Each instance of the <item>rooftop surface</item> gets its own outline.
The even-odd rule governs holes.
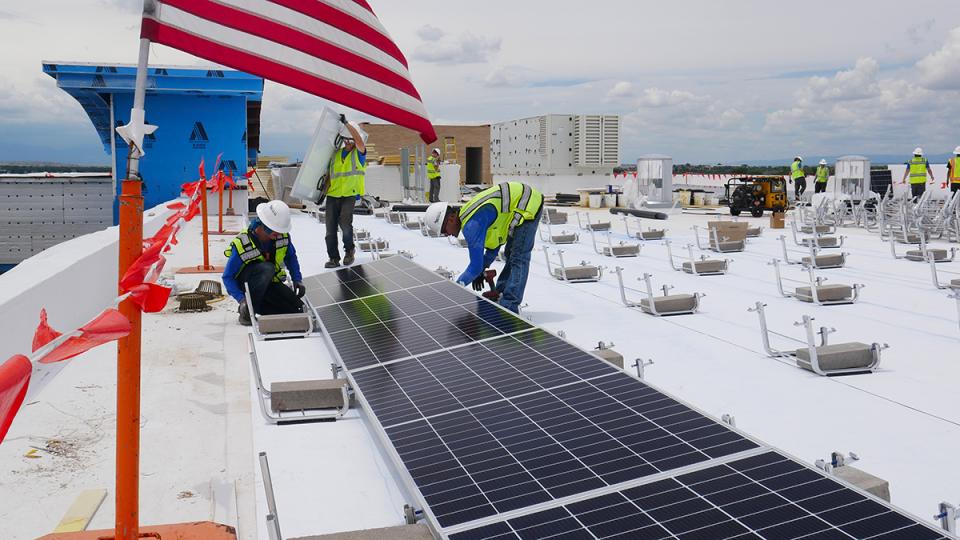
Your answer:
[[[622,306],[615,276],[608,270],[599,283],[568,284],[549,277],[540,245],[533,254],[523,316],[589,351],[600,341],[611,342],[630,364],[634,358],[653,359],[645,380],[714,416],[735,415],[737,428],[810,464],[836,451],[858,453],[858,467],[891,482],[892,503],[928,521],[940,501],[955,501],[960,472],[952,465],[960,439],[956,354],[959,338],[954,301],[931,285],[929,265],[893,259],[888,245],[864,230],[845,228],[848,267],[822,272],[833,283],[866,283],[858,304],[820,307],[779,296],[769,261],[782,255],[776,231],[767,229],[742,252],[722,255],[733,260],[728,276],[696,277],[670,269],[663,244],[645,243],[638,258],[613,260],[596,254],[583,230],[578,244],[564,247],[567,265],[584,260],[609,267],[622,266],[631,299],[639,299],[638,277],[649,271],[656,285],[674,284],[674,292],[705,292],[700,314],[659,319]],[[164,312],[144,317],[141,522],[147,524],[209,519],[238,524],[240,539],[266,539],[265,504],[255,456],[263,450],[269,455],[284,537],[290,537],[401,524],[403,499],[391,469],[378,452],[359,410],[334,423],[269,426],[261,417],[251,381],[246,329],[236,324],[236,304],[228,298],[202,314],[175,313],[172,301]],[[110,344],[75,358],[31,393],[0,450],[0,492],[11,504],[0,506],[5,538],[27,539],[52,530],[81,489],[106,488],[109,495],[90,528],[112,528],[115,348]],[[763,351],[756,314],[746,312],[757,300],[766,303],[770,328],[800,338],[802,333],[791,325],[805,314],[838,331],[831,340],[889,343],[878,373],[826,379],[769,357]],[[330,377],[331,355],[322,338],[256,343],[266,385],[275,380]],[[466,250],[370,216],[356,216],[354,225],[390,241],[391,248],[413,252],[415,262],[432,269],[443,266],[459,273],[467,262]],[[292,234],[305,276],[324,271],[323,225],[307,215],[297,215]],[[678,256],[694,238],[691,228],[717,216],[675,214],[666,222],[643,221],[644,227],[666,225]],[[200,262],[198,219],[182,233],[165,272]],[[210,254],[219,262],[228,237],[212,237]],[[621,218],[613,218],[613,241],[627,240]],[[180,290],[192,288],[200,278],[175,277]],[[804,279],[797,268],[783,268],[785,278]],[[576,230],[575,209],[568,209],[571,224],[554,228]],[[943,272],[960,272],[960,262],[941,265]],[[795,348],[801,344],[781,340],[774,347]],[[606,212],[591,211],[594,220],[610,218]],[[32,447],[40,447],[39,458],[25,457]],[[370,262],[370,254],[362,253],[357,263]],[[791,244],[791,258],[804,255]],[[767,226],[767,220],[743,220]]]

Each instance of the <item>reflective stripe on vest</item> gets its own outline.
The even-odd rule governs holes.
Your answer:
[[[484,244],[487,249],[495,249],[505,244],[515,228],[527,220],[533,219],[539,211],[543,202],[543,197],[541,193],[520,182],[505,182],[480,192],[460,210],[459,214],[463,227],[481,207],[488,204],[496,208],[498,214],[494,222],[488,229]]]
[[[241,234],[234,238],[229,246],[224,252],[225,256],[230,257],[233,249],[235,248],[241,260],[241,266],[234,278],[250,263],[260,261],[266,261],[266,259],[261,251],[252,240],[249,232]],[[274,258],[273,263],[276,270],[272,281],[281,282],[285,279],[286,274],[282,265],[290,242],[288,233],[281,237],[274,242]]]
[[[826,183],[829,178],[829,168],[826,166],[818,166],[816,173],[816,182],[822,183]]]
[[[793,179],[802,178],[806,176],[802,168],[802,162],[798,161],[791,162],[791,178]]]
[[[950,159],[948,163],[951,164],[950,169],[950,175],[949,177],[950,183],[960,183],[960,170],[958,170],[958,165],[960,165],[960,157],[955,157]]]
[[[909,166],[909,176],[911,184],[919,184],[926,183],[927,177],[927,169],[928,163],[926,159],[927,158],[914,156],[908,164]]]
[[[358,151],[355,147],[343,158],[343,150],[336,151],[331,161],[329,173],[330,187],[327,193],[327,197],[346,197],[365,194],[364,186],[365,164],[359,164]]]
[[[437,159],[431,155],[427,161],[427,178],[431,180],[442,177],[437,163]]]

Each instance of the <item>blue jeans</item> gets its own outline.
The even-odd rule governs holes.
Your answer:
[[[526,221],[514,229],[513,236],[508,239],[504,249],[505,265],[497,280],[496,289],[500,294],[499,304],[505,308],[515,313],[519,313],[519,307],[522,302],[529,271],[531,255],[535,242],[542,209],[541,209],[532,220]]]

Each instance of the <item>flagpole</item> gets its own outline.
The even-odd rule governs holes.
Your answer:
[[[140,389],[141,363],[141,310],[130,298],[120,304],[119,311],[130,320],[131,330],[128,336],[119,340],[117,351],[117,412],[115,514],[115,540],[137,540],[139,536]],[[142,154],[138,145],[131,142],[128,147],[127,177],[122,183],[119,205],[119,245],[118,274],[120,278],[142,253],[143,231],[143,209],[142,182],[139,176],[139,162]],[[150,43],[149,39],[141,38],[135,84],[134,100],[131,112],[131,125],[143,124],[146,82]],[[152,0],[144,0],[144,14],[156,7]]]

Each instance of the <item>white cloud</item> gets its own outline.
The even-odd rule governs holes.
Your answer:
[[[859,100],[877,96],[880,92],[879,81],[880,66],[874,58],[859,58],[852,69],[837,72],[832,78],[822,77],[812,77],[807,85],[801,90],[800,99],[806,102]]]
[[[538,75],[537,71],[521,66],[499,66],[487,74],[483,81],[484,86],[491,88],[517,88],[529,86],[535,80]]]
[[[639,97],[638,102],[639,106],[643,108],[655,108],[670,107],[702,103],[706,102],[709,98],[705,96],[696,95],[688,91],[678,90],[663,90],[654,87],[645,89]]]
[[[627,81],[619,81],[608,91],[607,96],[608,99],[614,99],[631,98],[636,97],[637,93],[636,85]]]
[[[448,65],[457,64],[485,63],[498,53],[501,47],[501,38],[478,36],[468,32],[455,36],[442,36],[436,40],[421,44],[414,51],[413,58],[424,62]]]
[[[960,26],[953,29],[940,49],[924,58],[917,63],[921,83],[928,88],[942,90],[960,90]]]
[[[443,30],[428,24],[419,28],[416,32],[417,36],[423,40],[429,42],[439,41],[445,34]]]

